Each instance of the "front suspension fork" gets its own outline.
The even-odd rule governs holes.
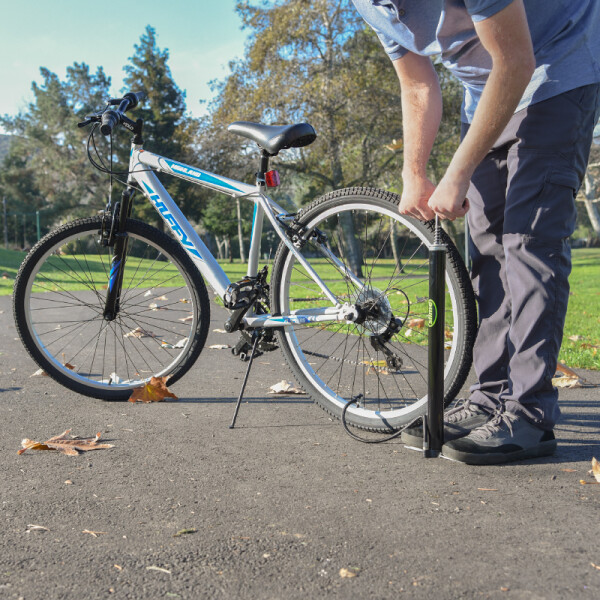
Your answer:
[[[132,188],[127,188],[122,195],[120,203],[117,204],[113,213],[109,238],[105,243],[109,246],[114,246],[113,256],[111,260],[111,265],[103,316],[105,320],[110,321],[114,320],[119,312],[123,279],[129,239],[126,230],[126,220],[130,217],[132,205],[132,198],[135,190]]]

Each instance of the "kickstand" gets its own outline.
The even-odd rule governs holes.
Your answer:
[[[252,348],[246,372],[237,402],[234,414],[231,425],[229,426],[230,430],[234,428],[237,417],[242,400],[244,392],[255,355],[258,342],[261,336],[254,330],[252,334],[253,340]]]

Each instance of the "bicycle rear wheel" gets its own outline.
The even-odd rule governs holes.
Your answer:
[[[205,343],[210,320],[209,300],[203,279],[186,253],[174,239],[147,224],[131,219],[126,224],[128,245],[123,272],[119,312],[114,320],[105,320],[103,314],[110,273],[113,248],[101,246],[100,240],[101,216],[71,222],[48,234],[32,250],[22,264],[16,279],[13,305],[16,324],[22,341],[32,358],[47,374],[66,387],[81,394],[108,400],[127,400],[134,389],[148,382],[151,377],[168,377],[167,384],[172,384],[185,374],[194,363]]]
[[[297,216],[307,234],[316,230],[326,235],[325,247],[360,278],[360,285],[344,274],[322,253],[323,237],[311,236],[299,252],[341,301],[361,306],[368,315],[363,323],[311,323],[287,325],[278,332],[279,342],[287,362],[301,385],[322,408],[338,418],[348,401],[359,398],[359,406],[350,406],[345,417],[350,424],[366,429],[388,431],[400,427],[426,411],[427,393],[428,315],[428,247],[433,244],[433,227],[398,214],[399,195],[368,188],[353,188],[333,192],[313,202]],[[472,361],[472,349],[477,325],[475,304],[470,280],[459,254],[445,233],[442,240],[447,247],[446,285],[444,399],[446,405],[453,399],[466,380]],[[282,242],[275,257],[271,281],[273,314],[287,314],[296,309],[329,307],[331,303],[286,246]]]

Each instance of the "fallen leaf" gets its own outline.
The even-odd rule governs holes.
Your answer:
[[[144,403],[157,402],[163,401],[167,398],[172,398],[177,399],[178,397],[167,389],[166,382],[169,376],[161,377],[160,378],[152,377],[149,382],[138,388],[134,389],[128,401],[134,403],[139,401]]]
[[[552,378],[552,385],[559,388],[578,388],[583,387],[585,381],[577,377],[570,377],[563,376],[559,377]]]
[[[124,570],[123,569],[123,567],[117,564],[114,564],[113,567],[120,571]]]
[[[171,571],[157,566],[149,566],[145,568],[147,569],[145,570],[153,570],[166,573],[171,575]]]
[[[31,377],[46,376],[46,377],[48,376],[46,372],[42,369],[41,368],[39,369],[31,375],[30,374],[30,379]]]
[[[409,319],[406,324],[407,327],[413,329],[420,329],[424,327],[425,325],[425,319],[423,318],[412,318],[414,319]]]
[[[178,319],[180,321],[184,323],[188,322],[193,321],[193,315],[189,315],[189,316]]]
[[[304,391],[296,387],[290,382],[283,380],[276,384],[275,384],[269,388],[269,394],[304,394]]]
[[[357,574],[356,569],[350,568],[352,569],[342,568],[341,568],[339,572],[340,577],[345,578],[353,578],[357,576]]]
[[[38,525],[32,524],[28,524],[27,534],[28,533],[32,531],[50,531],[50,529],[46,527]]]
[[[39,442],[25,438],[21,441],[23,448],[18,451],[18,454],[23,454],[27,449],[36,450],[56,450],[68,455],[77,455],[85,451],[104,449],[115,447],[113,444],[98,444],[101,434],[98,432],[94,438],[84,438],[73,436],[70,438],[65,437],[72,430],[68,429],[61,434],[53,437],[44,442]]]
[[[218,349],[218,350],[231,348],[231,346],[226,344],[214,344],[209,346],[209,349]]]
[[[592,466],[591,474],[595,477],[596,481],[600,483],[600,464],[595,457],[593,457],[591,462]]]
[[[221,333],[227,333],[226,330],[217,328],[212,330],[214,331],[212,332]]]
[[[596,565],[595,563],[591,562],[590,565],[596,569],[600,570],[600,565]]]
[[[2,279],[5,279],[3,280],[9,279],[9,274],[7,272],[3,272],[2,275]]]
[[[73,485],[73,481],[71,480],[65,480],[64,484],[67,485]]]
[[[173,535],[173,537],[177,537],[188,534],[192,534],[197,532],[197,529],[193,528],[188,528],[186,529],[182,529],[177,532]]]
[[[577,472],[577,469],[564,468],[566,469],[561,469],[561,471],[566,472]]]
[[[498,489],[492,488],[476,488],[480,491],[498,491]]]
[[[576,341],[580,341],[584,339],[584,337],[579,335],[573,335],[568,337],[569,340],[576,342]]]
[[[600,482],[596,481],[591,482],[584,480],[580,480],[580,484],[583,485],[589,485],[600,484]]]
[[[153,338],[156,337],[153,333],[145,330],[138,326],[139,327],[137,327],[131,331],[125,334],[124,335],[125,338],[134,337],[140,339],[140,338],[151,337]]]
[[[71,370],[75,370],[75,366],[67,362],[67,363],[64,364],[65,367]]]
[[[88,529],[84,530],[83,529],[82,533],[87,534],[89,534],[96,538],[98,535],[107,534],[107,532],[97,531],[86,530]]]
[[[574,378],[579,378],[579,375],[574,371],[562,363],[558,362],[557,365],[556,369],[556,373],[560,373],[564,376]]]
[[[163,301],[167,301],[168,299],[169,298],[164,295],[162,295],[158,297],[157,296],[156,300]]]

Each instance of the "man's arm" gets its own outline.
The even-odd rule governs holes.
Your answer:
[[[403,119],[404,163],[402,175],[403,179],[403,191],[400,206],[400,213],[409,215],[422,220],[428,220],[434,217],[434,213],[429,207],[427,203],[435,188],[432,182],[427,178],[426,167],[441,120],[442,110],[442,98],[438,79],[430,58],[409,53],[392,62],[400,81]]]
[[[429,207],[442,218],[453,220],[464,215],[468,209],[465,199],[471,177],[475,169],[493,145],[510,120],[535,69],[535,58],[525,12],[522,0],[515,0],[511,4],[489,18],[475,23],[476,32],[482,44],[492,57],[493,65],[469,130],[453,157],[447,171],[429,200]]]

